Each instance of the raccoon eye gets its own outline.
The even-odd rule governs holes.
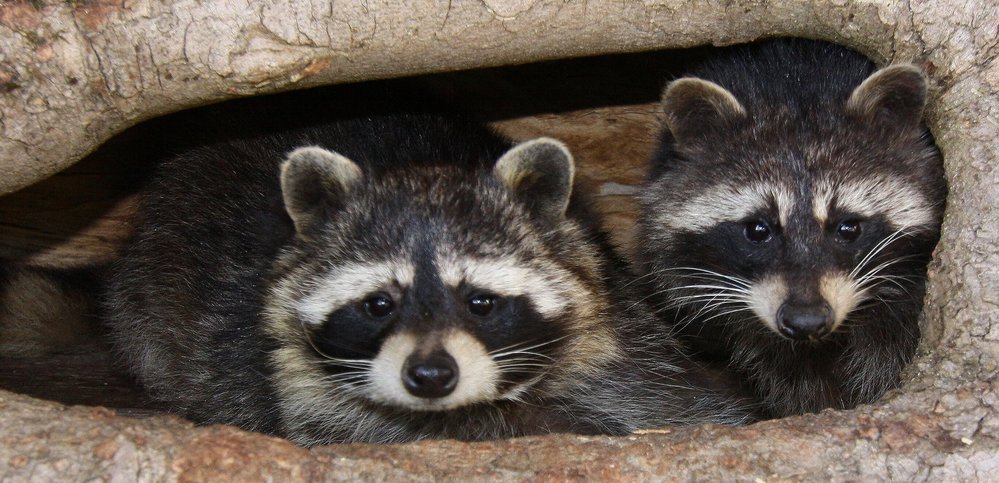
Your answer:
[[[768,241],[771,237],[771,229],[768,224],[762,221],[750,221],[745,224],[744,231],[745,236],[750,242],[758,244]]]
[[[476,294],[468,299],[468,310],[474,315],[481,317],[488,316],[494,309],[497,303],[497,297],[489,294]]]
[[[839,241],[846,243],[850,243],[856,241],[859,237],[861,233],[861,229],[860,222],[855,220],[849,220],[840,223],[836,229],[836,235]]]
[[[363,306],[366,313],[370,316],[376,318],[382,318],[392,314],[395,308],[394,303],[391,298],[383,294],[378,294],[368,298],[363,301]]]

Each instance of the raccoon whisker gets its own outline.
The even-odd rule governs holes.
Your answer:
[[[751,287],[751,282],[743,278],[731,275],[728,275],[702,268],[696,267],[676,267],[671,270],[694,272],[694,273],[705,274],[702,276],[710,276],[707,278],[712,278],[721,281],[729,281],[741,287],[746,288]],[[693,276],[688,275],[685,277],[693,278]]]
[[[502,399],[509,401],[521,404],[525,402],[521,393],[513,393],[511,394],[506,396]]]
[[[892,278],[908,278],[903,276],[893,275],[879,275],[880,272],[893,265],[914,257],[908,256],[903,256],[884,262],[862,276],[854,282],[854,286],[858,288],[865,288],[872,285],[871,281],[874,280]],[[904,290],[904,287],[899,287]]]
[[[660,271],[670,271],[672,270],[693,272],[698,275],[684,277],[699,280],[708,280],[721,283],[724,285],[693,284],[676,287],[669,287],[651,292],[627,308],[629,310],[643,303],[648,299],[654,297],[658,297],[670,291],[674,291],[686,289],[709,289],[742,294],[749,295],[750,282],[740,278],[721,274],[713,271],[695,267],[671,267]]]
[[[711,276],[699,274],[695,274],[693,275],[684,275],[681,277],[676,277],[686,280],[704,281],[720,283],[724,284],[726,286],[741,289],[748,289],[752,286],[747,282],[740,279],[731,277]]]
[[[352,366],[358,368],[369,368],[373,364],[373,360],[367,359],[352,359],[332,357],[326,357],[322,362],[330,363],[334,363],[339,365],[348,366]]]
[[[514,356],[496,360],[496,364],[501,365],[522,362],[531,362],[541,364],[546,364],[546,361],[550,361],[554,360],[553,358],[543,354],[528,352],[522,353],[514,353]]]
[[[683,285],[685,286],[674,287],[667,290],[672,290],[670,291],[689,289],[712,289],[749,295],[751,290],[741,288],[721,285]]]
[[[712,296],[721,295],[737,297],[749,297],[752,292],[740,288],[722,285],[694,284],[670,288],[666,290],[676,291],[686,290],[692,292],[686,295],[680,294],[673,297],[674,299],[701,296]]]
[[[322,379],[323,382],[332,383],[348,383],[355,381],[363,382],[368,376],[368,372],[356,371],[352,371],[333,375],[331,375]]]
[[[705,319],[701,319],[702,322],[713,319],[719,316],[718,311],[736,311],[736,312],[749,309],[748,303],[742,302],[725,302],[702,306],[692,317],[696,318],[709,317]]]
[[[911,255],[906,256],[901,256],[884,262],[880,264],[871,270],[858,277],[862,280],[867,277],[873,276],[877,274],[890,266],[910,260],[917,257]]]
[[[521,358],[519,359],[513,359],[502,361],[497,361],[497,366],[501,368],[518,367],[518,366],[527,367],[527,366],[542,367],[546,368],[551,366],[548,364],[543,362],[543,361],[525,358]]]
[[[896,280],[904,282],[911,284],[915,283],[916,281],[913,277],[904,275],[877,275],[869,278],[873,280]]]
[[[855,277],[859,271],[863,269],[871,260],[885,249],[891,243],[901,237],[905,229],[904,227],[897,230],[880,241],[863,257],[857,265],[850,273],[850,277]]]
[[[542,364],[514,364],[512,365],[503,365],[498,367],[501,371],[512,372],[536,372],[541,373],[550,366]]]
[[[366,369],[370,368],[374,361],[367,359],[348,359],[332,357],[329,357],[324,354],[320,353],[324,358],[320,362],[324,364],[329,364],[358,369]]]
[[[526,353],[524,354],[515,354],[518,356],[528,356],[526,357],[516,357],[501,359],[493,358],[498,367],[504,368],[505,367],[511,367],[516,364],[530,362],[540,366],[549,367],[544,361],[546,360],[550,362],[555,361],[551,357],[540,354],[532,353]]]
[[[850,278],[856,277],[860,270],[862,270],[867,264],[890,244],[900,238],[909,234],[906,230],[906,227],[902,227],[883,239],[870,250],[861,260],[849,274]]]
[[[745,303],[738,301],[727,302],[725,301],[719,301],[712,303],[710,302],[703,304],[693,316],[694,317],[698,318],[703,316],[707,313],[713,312],[716,309],[725,305],[745,305]]]
[[[658,290],[655,290],[636,301],[624,309],[626,312],[631,310],[636,307],[644,303],[649,299],[653,297],[658,297],[665,293],[669,289],[662,289]]]
[[[726,311],[713,314],[706,318],[696,318],[698,323],[704,323],[718,318],[737,313],[749,311],[751,310],[747,307],[741,307],[739,308],[731,309]],[[722,320],[723,324],[726,325],[737,323],[730,320]],[[688,325],[693,322],[694,318],[686,324]],[[749,320],[749,318],[744,319],[740,319],[740,323],[744,320]]]
[[[705,300],[709,302],[717,300],[726,301],[747,301],[751,299],[748,296],[739,294],[714,293],[716,294],[701,294],[676,297],[674,301],[683,303],[685,305],[689,305],[693,302]]]
[[[739,307],[722,312],[716,313],[705,319],[702,320],[705,322],[720,317],[735,313],[744,312],[744,311],[751,312],[751,308],[747,306],[742,306],[744,307]]]
[[[371,385],[371,383],[358,377],[352,380],[323,380],[323,382],[329,385],[329,389],[326,392],[326,397],[336,397],[340,394],[363,395]]]
[[[534,374],[540,375],[548,372],[552,366],[551,364],[547,364],[522,360],[507,364],[496,364],[500,372],[516,372]]]
[[[865,280],[865,288],[877,286],[879,281],[887,282],[894,285],[904,292],[908,293],[909,288],[906,284],[910,285],[914,283],[913,279],[910,277],[894,275],[880,275],[878,276],[871,277]]]
[[[348,364],[342,363],[326,360],[322,360],[318,363],[328,366],[332,366],[343,367],[349,369],[361,371],[368,371],[372,368],[370,364],[365,365],[357,364]]]
[[[535,358],[527,357],[516,358],[501,360],[495,360],[497,366],[502,368],[509,367],[518,364],[534,364],[541,367],[547,367],[551,364],[545,362],[543,359],[547,359],[550,363],[553,359],[549,357],[539,357]]]
[[[530,351],[526,350],[513,350],[497,354],[489,354],[492,358],[499,361],[508,360],[516,360],[516,356],[526,356],[540,359],[553,360],[553,358],[547,355]]]
[[[750,316],[737,319],[726,318],[721,321],[722,325],[732,325],[750,327],[755,327],[764,330],[769,330],[761,324],[755,323],[755,316],[751,315]],[[693,323],[696,322],[699,324],[706,321],[704,319],[700,319],[698,316],[693,315],[686,317],[677,323],[677,329],[681,330],[685,329]],[[735,310],[731,313],[736,313],[741,312],[741,310]]]
[[[880,304],[885,305],[890,307],[897,302],[897,299],[890,299],[885,297],[881,295],[877,295],[869,299],[872,305],[876,304]]]
[[[551,371],[539,371],[533,374],[525,381],[518,382],[500,377],[496,379],[496,387],[501,386],[508,385],[511,387],[499,395],[498,399],[518,401],[523,401],[519,399],[525,392],[523,389],[534,385],[545,377]]]
[[[338,386],[328,391],[323,396],[328,399],[342,397],[346,395],[347,396],[359,399],[365,399],[369,391],[370,383],[362,384],[358,384],[344,385]]]
[[[743,304],[748,305],[751,300],[748,296],[739,294],[711,293],[707,294],[701,294],[679,297],[672,301],[671,306],[675,307],[686,306],[695,306],[699,305],[705,308],[712,309],[719,305],[728,304]]]
[[[523,399],[523,395],[522,391],[511,390],[501,395],[496,399],[499,400],[510,401],[518,403],[523,403],[527,402]],[[496,384],[501,385],[509,384],[516,387],[516,383],[514,381],[510,381],[502,379],[498,379]],[[497,407],[497,403],[491,401],[490,406]]]
[[[548,357],[543,355],[529,352],[533,349],[540,348],[560,341],[568,337],[567,335],[533,345],[520,348],[516,348],[520,345],[530,343],[530,341],[517,343],[497,349],[488,353],[488,355],[494,358],[504,357],[513,354],[524,353],[528,353],[543,357]]]
[[[635,277],[620,286],[621,289],[626,288],[634,284],[647,279],[655,277],[659,272],[659,270],[653,270],[648,273]]]
[[[733,302],[721,302],[714,304],[707,304],[699,308],[696,312],[685,317],[681,320],[677,322],[677,327],[682,329],[685,328],[695,321],[701,323],[727,314],[741,312],[749,309],[748,304],[744,301]],[[721,314],[715,314],[707,319],[700,319],[705,312],[709,312],[724,305],[737,305],[739,308],[727,311]]]

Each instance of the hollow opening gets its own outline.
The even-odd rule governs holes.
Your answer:
[[[547,135],[566,142],[578,163],[577,187],[594,194],[604,227],[624,253],[633,254],[636,211],[632,188],[642,182],[660,128],[659,99],[664,84],[719,49],[701,48],[593,57],[369,82],[362,85],[333,86],[266,96],[266,100],[289,110],[301,109],[314,115],[341,109],[336,101],[363,106],[364,97],[414,87],[425,90],[449,105],[472,114],[517,141]],[[75,165],[45,181],[0,198],[0,257],[20,263],[56,270],[98,267],[111,261],[130,232],[135,195],[167,152],[187,142],[189,120],[205,109],[237,113],[245,100],[235,100],[153,119],[130,128]],[[100,405],[117,409],[124,415],[144,415],[160,411],[116,362],[99,327],[80,345],[67,346],[39,357],[0,357],[0,389],[70,404]]]

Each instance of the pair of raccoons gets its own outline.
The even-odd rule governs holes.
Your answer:
[[[928,84],[919,69],[904,64],[877,70],[868,60],[841,47],[806,41],[775,40],[731,51],[668,85],[662,98],[664,127],[641,197],[639,264],[630,267],[609,248],[583,195],[573,188],[574,159],[564,144],[546,137],[515,144],[465,117],[450,114],[380,113],[226,139],[184,150],[164,165],[143,192],[135,234],[108,275],[105,309],[116,350],[153,396],[199,423],[227,423],[283,436],[306,446],[335,442],[394,442],[430,438],[482,439],[552,432],[620,434],[668,425],[712,422],[729,424],[871,402],[895,385],[917,346],[926,267],[938,237],[946,191],[941,156],[921,120]]]

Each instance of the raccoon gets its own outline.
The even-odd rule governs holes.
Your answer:
[[[20,265],[14,262],[0,260],[0,357],[33,358],[57,353],[70,352],[97,340],[100,335],[96,299],[98,291],[98,268],[94,267],[75,269],[53,269]]]
[[[116,347],[153,396],[199,423],[227,423],[283,436],[305,446],[338,442],[399,442],[429,438],[486,439],[557,431],[624,434],[642,427],[706,421],[739,423],[749,417],[740,402],[688,381],[697,374],[667,331],[629,298],[611,290],[618,269],[572,188],[574,165],[570,152],[557,140],[541,138],[516,145],[461,115],[432,113],[399,113],[344,119],[278,132],[232,138],[188,151],[163,165],[143,194],[135,235],[112,270],[106,302]]]
[[[941,155],[921,119],[927,95],[927,79],[914,65],[893,65],[877,70],[869,60],[845,48],[816,41],[778,39],[735,49],[706,62],[696,71],[669,84],[661,97],[665,125],[641,196],[640,235],[644,260],[643,271],[655,309],[703,359],[724,364],[743,378],[769,416],[777,417],[871,402],[899,383],[901,371],[914,355],[920,336],[918,320],[925,290],[926,268],[939,236],[946,194]]]

